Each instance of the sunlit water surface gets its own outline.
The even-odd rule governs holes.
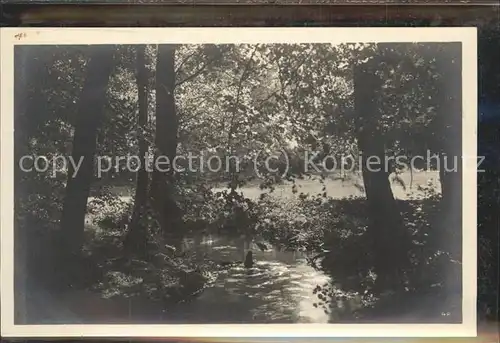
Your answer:
[[[217,261],[242,261],[246,252],[250,249],[254,252],[254,268],[245,268],[241,262],[222,272],[211,286],[207,288],[195,299],[187,303],[179,304],[171,309],[165,316],[168,321],[198,323],[300,323],[328,323],[328,315],[321,309],[314,306],[318,299],[313,293],[314,288],[328,281],[328,277],[320,271],[316,270],[307,264],[305,256],[296,252],[286,252],[273,249],[266,251],[260,251],[256,245],[245,241],[211,236],[206,236],[202,238],[186,240],[186,248],[193,249],[201,255]]]

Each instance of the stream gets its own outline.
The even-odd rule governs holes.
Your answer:
[[[250,249],[254,252],[254,263],[253,268],[246,269],[242,264],[237,264],[222,272],[211,286],[205,289],[200,295],[189,302],[177,304],[165,314],[164,319],[172,323],[202,323],[207,324],[214,323],[327,323],[330,317],[320,308],[315,308],[313,304],[319,300],[313,293],[314,288],[328,281],[328,276],[306,264],[306,256],[297,252],[280,251],[271,247],[266,251],[262,251],[254,244],[242,239],[233,240],[225,237],[208,236],[185,239],[184,248],[216,261],[243,261],[245,253]]]
[[[328,323],[329,317],[322,308],[313,307],[319,300],[313,291],[316,286],[325,284],[330,279],[327,275],[307,264],[305,253],[290,251],[282,251],[269,245],[266,251],[262,251],[255,243],[243,238],[232,238],[213,234],[193,236],[184,239],[180,249],[196,255],[200,259],[234,264],[223,269],[214,281],[209,284],[200,294],[189,301],[177,304],[169,308],[168,312],[163,314],[161,320],[167,323],[289,323]],[[254,263],[253,268],[245,268],[242,263],[248,250],[252,250]],[[130,201],[131,197],[121,196],[122,201]]]
[[[144,299],[137,299],[134,305],[123,300],[124,308],[116,308],[115,312],[109,312],[117,306],[96,300],[99,296],[94,294],[74,292],[61,297],[55,297],[32,285],[26,289],[27,293],[24,301],[30,309],[22,321],[40,324],[99,323],[133,323],[155,324],[210,324],[265,323],[328,323],[330,317],[320,308],[313,307],[318,298],[313,293],[314,288],[328,281],[328,277],[307,264],[305,255],[295,252],[286,252],[271,248],[263,252],[254,244],[241,239],[232,239],[214,236],[202,236],[184,240],[184,249],[194,252],[201,258],[217,261],[242,262],[247,251],[251,249],[254,254],[254,264],[252,268],[245,268],[242,263],[235,263],[218,274],[215,280],[198,295],[188,301],[169,306],[167,310],[158,303],[153,305]],[[140,311],[132,318],[128,314],[130,306]],[[153,310],[149,314],[141,309]]]

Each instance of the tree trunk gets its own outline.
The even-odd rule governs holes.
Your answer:
[[[61,223],[61,244],[60,248],[64,250],[63,256],[67,259],[73,259],[80,251],[83,243],[84,223],[91,182],[93,178],[94,158],[96,147],[97,130],[102,117],[105,104],[107,87],[113,67],[114,49],[108,45],[100,47],[95,47],[88,64],[87,74],[80,97],[72,148],[72,157],[76,164],[81,160],[81,165],[75,176],[72,164],[69,164],[65,200],[64,200]],[[71,270],[75,269],[68,260],[63,260],[66,267]]]
[[[461,43],[453,43],[451,52],[440,57],[439,69],[442,73],[442,81],[439,88],[440,96],[440,106],[438,136],[446,138],[441,140],[441,148],[442,156],[439,167],[442,196],[442,240],[447,242],[448,250],[457,261],[462,259],[462,172],[462,94],[462,76]],[[476,161],[469,160],[469,165]],[[443,162],[445,157],[448,163]]]
[[[444,169],[452,168],[455,163],[452,159],[448,153],[444,152],[440,154],[439,163],[439,178],[441,186],[441,193],[443,204],[449,202],[450,199],[451,201],[450,192],[453,193],[452,188],[453,190],[453,171],[450,170],[448,171]]]
[[[175,86],[175,45],[163,44],[158,46],[158,50],[156,72],[156,126],[155,143],[156,147],[155,156],[155,161],[160,156],[168,158],[170,166],[165,163],[161,163],[153,166],[153,174],[151,188],[151,196],[155,210],[157,214],[162,233],[165,235],[171,235],[179,222],[179,210],[173,198],[174,172],[172,164],[176,154],[178,139],[178,120],[176,112],[174,92]],[[161,162],[165,162],[164,158]],[[165,171],[168,167],[169,171]]]
[[[129,253],[135,253],[142,254],[145,252],[147,240],[147,228],[143,223],[142,219],[146,213],[148,197],[148,187],[149,179],[146,165],[148,162],[146,155],[148,151],[148,145],[145,136],[145,132],[148,121],[148,76],[145,64],[145,45],[141,45],[137,47],[136,69],[137,77],[136,79],[138,91],[138,124],[140,132],[138,136],[139,155],[141,159],[141,165],[137,173],[136,186],[136,191],[134,201],[134,207],[132,217],[129,226],[129,230],[124,242],[124,246]]]
[[[377,278],[377,285],[382,289],[390,287],[399,287],[404,279],[402,273],[404,268],[404,264],[407,260],[408,239],[397,203],[393,195],[389,180],[390,171],[386,167],[385,147],[382,133],[378,127],[379,114],[376,103],[376,92],[381,86],[381,79],[375,75],[375,69],[361,65],[354,68],[354,80],[355,106],[357,113],[356,128],[359,149],[362,153],[362,175],[367,199],[369,222],[368,234],[371,240],[374,268]]]

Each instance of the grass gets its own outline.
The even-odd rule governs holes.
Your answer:
[[[314,177],[303,179],[296,179],[295,182],[297,193],[294,193],[293,183],[288,181],[274,186],[273,197],[284,199],[293,199],[298,197],[300,193],[314,195],[326,192],[328,197],[338,199],[350,197],[364,197],[362,176],[358,174],[352,173],[342,180],[338,174],[330,175],[322,184],[319,177]],[[395,198],[403,200],[411,198],[420,198],[425,197],[424,191],[419,190],[419,186],[424,187],[431,186],[438,190],[440,189],[439,176],[437,171],[423,171],[421,172],[404,172],[398,175],[403,182],[390,182]],[[254,200],[258,199],[263,193],[267,193],[270,191],[260,189],[258,181],[254,181],[240,188],[240,190],[246,198]],[[134,193],[134,185],[129,186],[118,186],[112,188],[112,193],[120,197],[124,201],[131,201]],[[226,190],[225,185],[214,185],[213,191],[216,192]],[[394,179],[394,173],[389,178]],[[324,192],[323,186],[327,189]]]
[[[325,179],[323,183],[319,181],[320,177],[314,177],[303,179],[295,179],[296,191],[294,194],[294,183],[285,180],[282,184],[275,185],[272,193],[273,197],[284,199],[292,199],[298,197],[300,193],[314,195],[326,192],[328,197],[338,199],[350,197],[360,197],[364,196],[363,183],[361,175],[357,174],[350,174],[345,179],[341,179],[338,175],[331,175]],[[431,186],[436,189],[440,189],[439,178],[438,172],[430,171],[423,171],[421,172],[414,172],[412,177],[411,172],[404,172],[398,175],[403,182],[392,182],[391,185],[395,198],[403,200],[416,197],[424,197],[424,192],[418,190],[419,186],[424,187]],[[258,183],[254,182],[250,184],[242,187],[241,190],[244,196],[250,199],[258,199],[262,193],[267,193],[270,191],[260,189]],[[220,186],[213,189],[216,192],[226,189]],[[393,179],[395,175],[393,173],[389,178]]]

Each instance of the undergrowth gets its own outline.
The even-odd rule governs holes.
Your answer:
[[[369,254],[370,242],[365,234],[368,228],[366,202],[364,198],[351,198],[334,199],[323,193],[315,195],[299,194],[292,199],[283,200],[273,196],[272,192],[265,193],[257,200],[250,200],[238,192],[222,191],[215,193],[204,185],[194,188],[184,187],[184,191],[176,196],[183,214],[181,231],[186,234],[201,233],[214,233],[228,235],[245,235],[260,241],[265,241],[284,250],[301,250],[310,254],[310,264],[331,275],[333,281],[317,287],[318,301],[316,305],[332,315],[333,321],[354,317],[361,318],[373,308],[386,306],[387,299],[396,298],[394,294],[381,294],[374,291],[373,286],[376,277]],[[168,302],[185,301],[209,285],[217,276],[222,267],[205,257],[196,256],[193,252],[183,250],[181,242],[166,242],[160,238],[155,230],[158,226],[152,212],[144,219],[149,228],[148,258],[130,260],[121,255],[121,246],[132,210],[130,205],[107,193],[94,199],[89,208],[89,218],[86,252],[102,272],[92,287],[107,296],[143,296]],[[429,187],[425,198],[415,198],[398,202],[398,208],[393,210],[402,212],[405,227],[413,238],[413,247],[409,254],[410,264],[405,272],[407,276],[407,294],[423,293],[440,295],[450,281],[443,277],[445,270],[460,269],[460,264],[442,247],[446,245],[439,239],[437,221],[440,215],[440,196]],[[443,317],[447,316],[457,308],[444,311]]]

